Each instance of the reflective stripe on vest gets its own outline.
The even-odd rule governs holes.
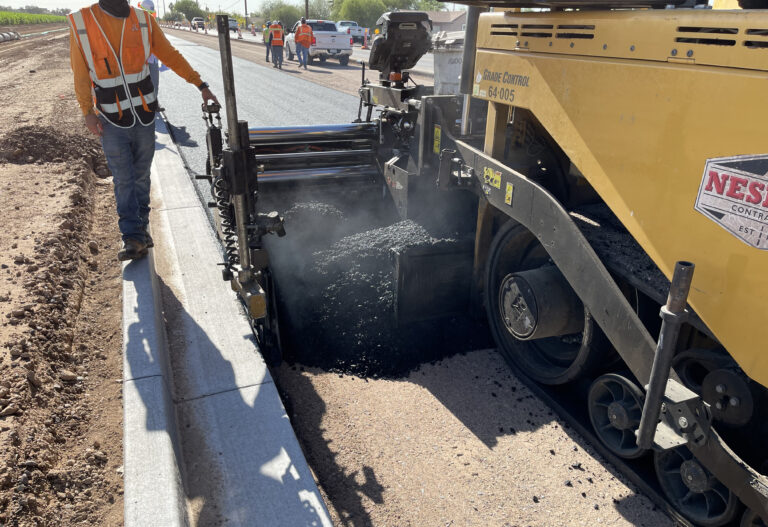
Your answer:
[[[295,41],[303,46],[308,48],[311,44],[311,35],[312,31],[311,27],[307,24],[303,24],[298,26],[295,37]]]
[[[270,29],[272,36],[272,46],[283,46],[283,32],[282,28],[278,25],[272,25]]]
[[[119,54],[114,50],[91,8],[84,8],[69,15],[68,19],[88,68],[92,83],[92,93],[95,105],[99,112],[112,123],[119,127],[129,128],[133,126],[137,119],[144,127],[154,123],[154,112],[157,107],[154,89],[149,73],[147,61],[151,53],[149,13],[133,7],[129,16],[123,22],[120,38]],[[131,31],[126,35],[126,24],[131,24]]]

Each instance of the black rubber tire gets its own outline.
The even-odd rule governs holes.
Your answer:
[[[288,60],[293,61],[294,59],[294,55],[292,51],[291,52],[290,47],[287,47],[288,53]]]
[[[599,377],[593,382],[588,395],[588,410],[590,421],[597,436],[606,447],[616,455],[625,459],[636,459],[645,455],[648,451],[637,446],[634,433],[639,423],[644,401],[644,395],[640,388],[627,378],[617,374],[609,373]],[[605,402],[621,401],[632,407],[626,412],[637,421],[635,428],[622,430],[615,426],[610,426],[611,421],[608,416],[609,409]]]
[[[743,515],[740,523],[740,527],[768,527],[768,526],[752,509],[746,509]]]
[[[739,0],[738,2],[740,7],[743,9],[768,9],[768,0]]]
[[[341,66],[347,66],[349,63],[349,56],[344,55],[340,57],[339,61]]]
[[[504,358],[538,383],[549,385],[565,384],[594,371],[601,363],[610,347],[605,336],[594,321],[588,310],[584,309],[584,330],[579,334],[563,337],[553,337],[531,341],[519,341],[509,332],[500,317],[498,293],[502,279],[509,273],[537,268],[549,263],[549,256],[533,234],[521,225],[513,221],[509,221],[498,230],[488,254],[484,286],[485,304],[492,336]]]
[[[321,56],[320,55],[319,60],[321,63],[325,63],[327,59],[327,57],[325,56]]]
[[[660,452],[654,452],[654,465],[659,483],[663,493],[669,502],[681,515],[700,527],[718,527],[730,524],[740,511],[740,502],[737,496],[703,467],[710,481],[714,481],[713,489],[702,493],[695,493],[688,491],[679,468],[684,461],[694,459],[693,454],[684,446]],[[710,511],[710,499],[715,500],[716,509],[714,513]],[[701,509],[706,507],[706,513]]]
[[[308,56],[308,63],[309,65],[313,65],[315,60],[315,58],[311,56]]]

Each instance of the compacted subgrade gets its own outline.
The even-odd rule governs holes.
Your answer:
[[[399,325],[394,314],[395,290],[393,252],[409,247],[426,246],[454,241],[466,235],[435,225],[426,226],[411,220],[400,220],[387,198],[362,199],[324,195],[288,204],[281,198],[288,233],[285,238],[268,240],[280,303],[280,319],[286,360],[327,370],[367,377],[398,377],[424,363],[433,362],[458,352],[490,346],[490,342],[484,324],[466,317],[446,317]]]

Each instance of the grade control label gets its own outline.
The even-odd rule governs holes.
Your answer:
[[[768,250],[768,154],[758,155],[715,158],[707,160],[695,205],[695,209],[749,245],[762,250]]]

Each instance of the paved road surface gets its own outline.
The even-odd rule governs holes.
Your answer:
[[[426,53],[419,61],[413,70],[422,73],[433,74],[434,70],[434,58],[432,53]],[[354,60],[367,62],[371,50],[363,50],[359,44],[354,44],[352,58]],[[254,36],[246,32],[241,33],[244,41],[262,44],[263,40],[260,33]],[[214,29],[207,32],[212,35],[218,35]],[[203,34],[203,30],[198,30],[197,34]],[[232,39],[236,38],[234,33],[232,33]],[[190,31],[184,29],[178,31]]]
[[[254,63],[235,57],[233,61],[239,119],[248,121],[251,127],[333,123],[349,123],[357,117],[358,98],[301,79],[285,71],[276,70],[269,66]],[[159,101],[166,110],[166,116],[174,128],[173,132],[193,172],[204,174],[206,157],[205,136],[206,130],[201,111],[201,98],[196,89],[167,69],[160,74]],[[175,37],[171,34],[168,38],[210,85],[222,104],[224,104],[220,57],[218,51]],[[207,201],[208,197],[208,182],[202,181],[197,185]],[[222,110],[222,116],[226,126],[225,114]]]

